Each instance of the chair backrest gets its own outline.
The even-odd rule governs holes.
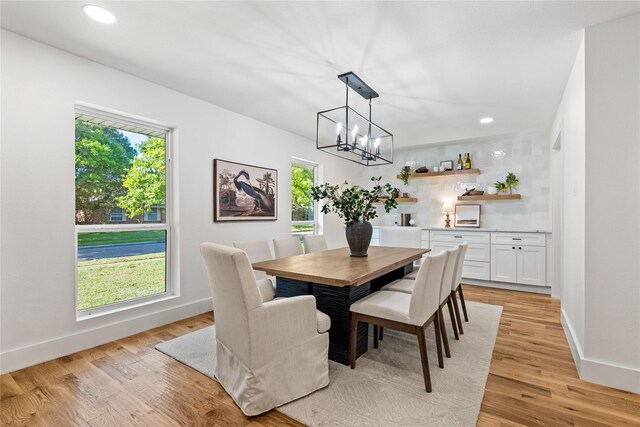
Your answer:
[[[300,240],[296,237],[289,237],[291,238],[275,239],[273,240],[274,250],[276,258],[281,258],[291,256],[300,255],[304,253]]]
[[[445,268],[442,281],[439,300],[441,305],[450,295],[451,291],[451,284],[454,279],[456,272],[458,264],[458,260],[461,249],[461,245],[456,245],[454,248],[447,251],[449,254]]]
[[[274,258],[271,252],[268,241],[264,240],[262,241],[236,242],[232,243],[234,247],[240,249],[246,253],[251,263],[259,262],[261,261],[270,260]],[[267,277],[266,273],[259,271],[254,271],[256,279],[261,279]]]
[[[464,260],[468,246],[468,242],[465,242],[460,245],[460,252],[457,260],[455,273],[451,285],[451,291],[455,291],[461,282],[462,277],[462,273]]]
[[[415,227],[396,227],[390,226],[388,227],[380,227],[380,246],[397,247],[404,247],[421,248],[421,237],[422,229]]]
[[[305,235],[303,237],[306,254],[307,253],[319,252],[329,250],[325,239],[323,235]]]
[[[250,366],[250,342],[249,311],[262,306],[262,300],[251,265],[246,253],[239,249],[212,243],[201,243],[200,249],[205,265],[211,288],[216,325],[216,338],[222,343],[247,366]]]
[[[426,258],[419,270],[416,278],[413,292],[411,297],[409,315],[413,324],[417,325],[421,325],[436,311],[439,306],[439,298],[444,271],[449,253],[447,250],[440,253]]]

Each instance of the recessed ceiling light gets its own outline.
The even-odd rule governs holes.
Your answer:
[[[85,14],[95,21],[106,24],[113,24],[118,21],[115,16],[109,11],[101,7],[93,5],[85,5],[83,8]]]
[[[488,124],[493,122],[495,120],[491,117],[487,117],[480,119],[480,123],[483,124]]]

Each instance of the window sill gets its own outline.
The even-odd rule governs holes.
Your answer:
[[[137,308],[146,306],[178,298],[179,295],[172,294],[159,294],[161,295],[146,297],[142,300],[135,300],[113,304],[108,306],[99,307],[92,309],[88,309],[76,312],[76,321],[79,322],[87,320],[111,315],[113,314],[131,310]]]

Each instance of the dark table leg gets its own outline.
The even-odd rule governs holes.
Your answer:
[[[331,319],[331,327],[329,331],[329,359],[346,365],[350,365],[350,351],[349,346],[351,313],[350,308],[351,304],[394,280],[401,278],[413,270],[412,263],[374,279],[369,283],[358,286],[339,287],[295,280],[277,277],[276,293],[278,297],[290,297],[311,294],[315,296],[317,309],[328,315]],[[357,350],[357,358],[365,353],[368,346],[368,324],[361,323],[358,327]]]

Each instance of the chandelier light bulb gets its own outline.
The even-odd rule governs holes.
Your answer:
[[[342,125],[341,122],[338,122],[336,128],[336,134],[338,134],[339,135],[342,129]]]

